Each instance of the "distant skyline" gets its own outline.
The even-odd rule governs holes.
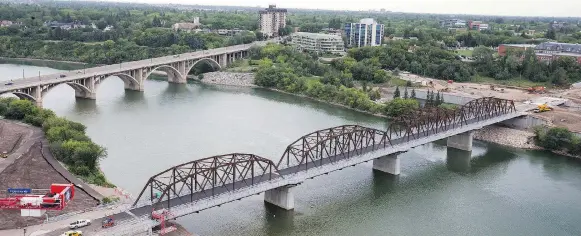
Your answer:
[[[559,17],[581,17],[581,1],[577,0],[390,0],[386,1],[370,0],[347,1],[327,0],[248,0],[244,1],[226,0],[104,0],[111,2],[132,2],[156,4],[167,4],[171,3],[189,5],[212,5],[235,6],[266,7],[270,4],[276,4],[277,7],[286,8],[321,9],[336,10],[378,10],[383,8],[388,11],[418,13],[458,14],[492,15],[515,16],[536,16]]]

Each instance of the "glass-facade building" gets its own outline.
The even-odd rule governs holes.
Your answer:
[[[345,34],[348,48],[349,47],[378,46],[382,44],[382,42],[384,35],[384,25],[378,23],[372,19],[368,18],[362,20],[358,23],[346,23],[345,28]]]

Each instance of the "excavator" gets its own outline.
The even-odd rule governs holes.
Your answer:
[[[536,113],[540,113],[548,111],[550,111],[553,109],[546,103],[542,104],[539,104],[537,108],[534,109],[535,114]]]

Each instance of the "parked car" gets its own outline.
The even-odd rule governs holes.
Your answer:
[[[90,220],[77,220],[79,221],[72,222],[69,226],[69,228],[74,229],[82,227],[88,226],[92,223],[91,222]]]
[[[13,81],[9,81],[4,84],[6,85],[13,85]]]
[[[82,236],[82,231],[68,231],[64,233],[63,232],[62,236]]]

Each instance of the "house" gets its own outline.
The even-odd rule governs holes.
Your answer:
[[[177,31],[181,31],[190,32],[194,31],[194,30],[199,28],[201,26],[198,24],[193,23],[189,23],[185,22],[187,23],[175,23],[172,27],[173,30]]]
[[[466,22],[465,20],[455,19],[448,19],[444,20],[441,20],[440,23],[441,27],[444,28],[465,28],[466,26]]]
[[[13,23],[12,21],[5,20],[1,20],[0,23],[0,27],[8,27],[14,24]]]
[[[55,21],[51,21],[53,22],[45,22],[45,24],[44,25],[53,29],[59,28],[63,30],[68,30],[73,29],[84,28],[87,26],[78,22],[67,23],[63,23]]]
[[[193,22],[189,22],[175,23],[172,27],[173,30],[178,31],[178,30],[181,31],[191,32],[202,27],[201,23],[199,21],[199,17],[194,17]]]
[[[531,44],[500,44],[498,48],[498,55],[501,56],[505,56],[507,51],[511,50],[514,51],[525,51],[530,48],[534,49],[537,45]]]

